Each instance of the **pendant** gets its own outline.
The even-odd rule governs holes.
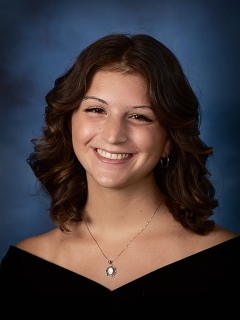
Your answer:
[[[116,275],[117,271],[116,267],[113,265],[111,260],[108,260],[109,265],[106,269],[106,275],[109,277],[114,277]]]

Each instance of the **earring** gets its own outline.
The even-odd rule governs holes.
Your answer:
[[[168,168],[169,162],[169,157],[168,156],[165,158],[161,158],[160,160],[161,164],[164,169]]]

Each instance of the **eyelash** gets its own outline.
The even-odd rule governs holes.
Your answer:
[[[143,115],[139,114],[133,114],[132,116],[133,118],[141,121],[151,122],[153,121],[149,118]]]
[[[85,112],[102,113],[105,111],[103,109],[98,107],[93,107],[95,108],[91,108],[85,109]]]
[[[136,119],[140,121],[153,122],[150,118],[144,115],[140,114],[133,114],[132,113],[131,118]],[[104,109],[98,107],[95,107],[86,109],[85,108],[85,112],[99,113],[103,113],[105,112]]]

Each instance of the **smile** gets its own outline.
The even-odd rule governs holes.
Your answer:
[[[119,153],[119,154],[110,153],[100,149],[96,149],[97,153],[103,157],[108,159],[115,160],[120,160],[125,159],[131,157],[131,154],[124,153],[122,154]]]

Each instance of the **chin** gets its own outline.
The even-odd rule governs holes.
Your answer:
[[[111,188],[113,189],[120,188],[126,186],[126,184],[121,183],[121,184],[118,182],[105,181],[106,182],[98,182],[98,183],[101,187],[111,189]]]
[[[123,181],[123,180],[120,181],[119,177],[115,179],[107,179],[106,177],[102,179],[99,179],[99,176],[96,180],[95,178],[95,183],[96,183],[100,186],[106,188],[119,188],[123,187],[127,185],[127,181]]]

